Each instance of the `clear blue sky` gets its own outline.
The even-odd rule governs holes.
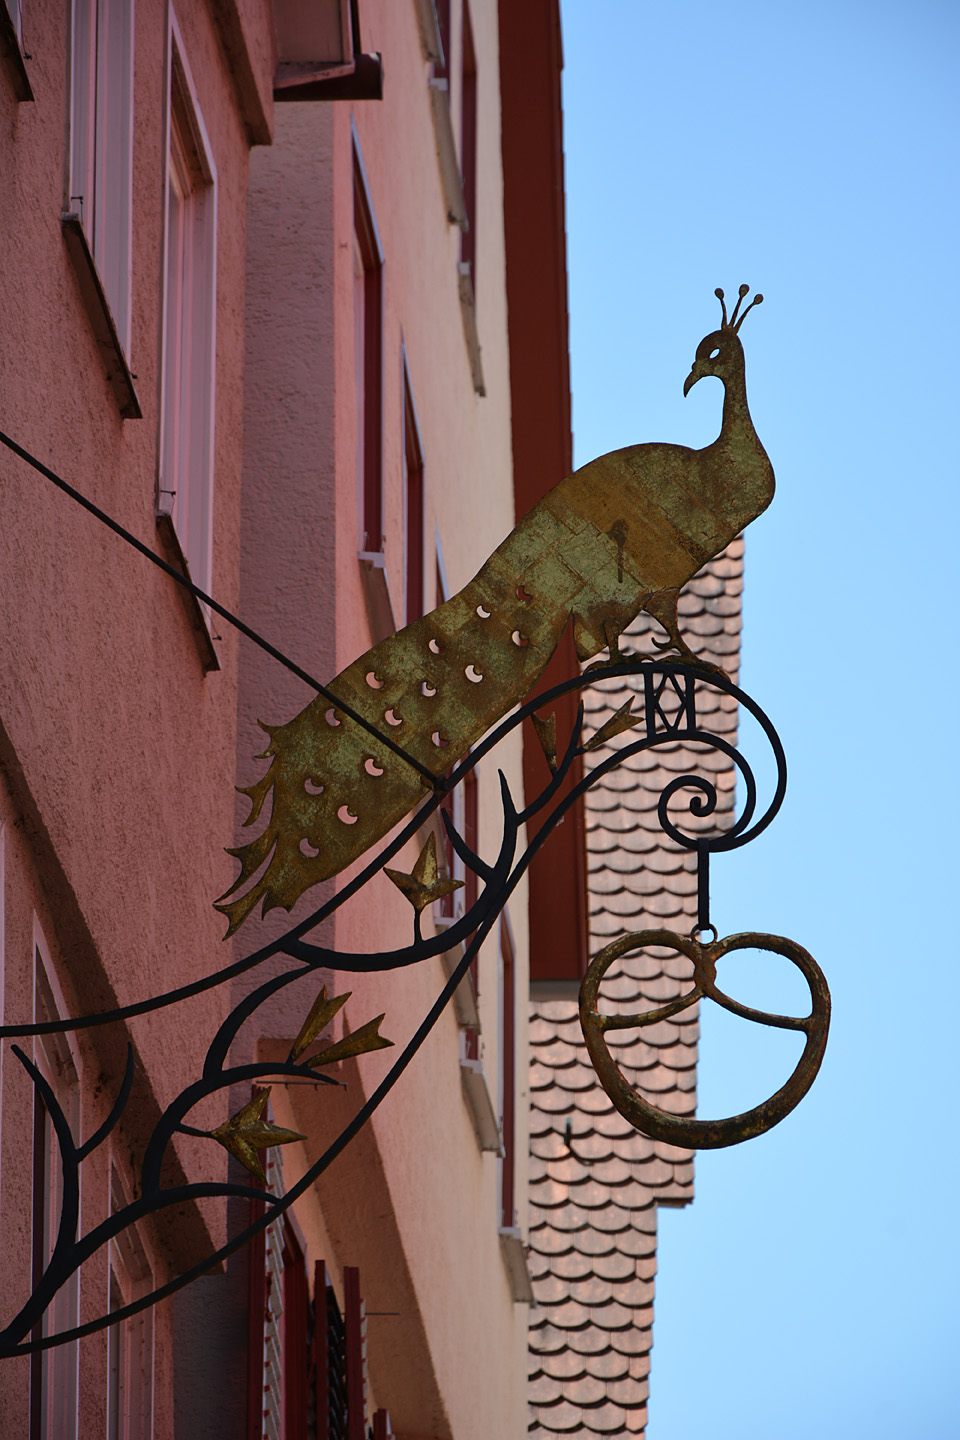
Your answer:
[[[817,955],[834,991],[835,1014],[828,1054],[814,1091],[776,1131],[750,1144],[698,1158],[695,1205],[662,1215],[649,1440],[939,1440],[960,1436],[958,1179],[957,870],[957,462],[960,5],[933,0],[655,4],[642,0],[564,0],[565,110],[575,461],[646,439],[706,445],[719,431],[721,386],[708,380],[681,397],[696,343],[717,324],[716,285],[733,295],[743,280],[766,295],[743,329],[752,416],[777,473],[777,498],[747,535],[743,685],[772,716],[786,745],[791,782],[780,818],[760,841],[714,864],[714,917],[722,933],[753,928],[791,935]],[[728,1114],[768,1095],[793,1063],[789,1037],[754,1038],[751,1026],[704,1019],[699,1113]],[[776,1008],[798,1001],[796,988],[748,965],[723,977],[740,999]]]

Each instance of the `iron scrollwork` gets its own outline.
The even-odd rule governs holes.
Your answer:
[[[780,740],[761,707],[725,677],[676,661],[633,659],[600,666],[530,701],[492,731],[450,775],[442,793],[433,793],[397,836],[337,895],[274,941],[204,980],[116,1010],[55,1022],[2,1028],[4,1039],[89,1028],[171,1006],[284,954],[293,964],[246,995],[225,1019],[208,1047],[200,1079],[185,1087],[158,1120],[142,1158],[138,1198],[83,1235],[78,1235],[80,1166],[113,1130],[128,1100],[133,1078],[132,1049],[112,1112],[94,1135],[79,1143],[41,1072],[19,1047],[13,1047],[51,1117],[63,1167],[63,1202],[53,1254],[31,1297],[0,1333],[0,1357],[26,1354],[82,1337],[126,1318],[168,1296],[224,1259],[273,1222],[315,1182],[363,1126],[399,1079],[440,1017],[522,876],[566,812],[609,772],[644,750],[681,743],[719,752],[735,766],[744,787],[739,816],[726,829],[685,831],[671,815],[682,792],[692,792],[687,808],[701,822],[717,810],[717,789],[704,774],[675,775],[662,789],[656,810],[666,838],[697,855],[699,920],[693,938],[657,929],[623,936],[595,957],[582,984],[580,1011],[588,1050],[606,1092],[632,1125],[655,1138],[698,1149],[733,1144],[769,1129],[788,1113],[811,1085],[825,1050],[830,998],[817,964],[796,943],[773,935],[740,935],[700,942],[709,925],[708,857],[747,844],[767,827],[780,809],[786,788],[786,765]],[[301,1137],[265,1123],[257,1099],[214,1131],[199,1130],[187,1120],[199,1102],[241,1081],[258,1085],[291,1079],[316,1084],[337,1083],[318,1071],[333,1059],[389,1045],[375,1018],[332,1047],[317,1039],[344,997],[328,998],[322,988],[284,1063],[228,1064],[229,1050],[241,1028],[269,998],[294,982],[321,971],[377,972],[415,965],[463,945],[462,955],[416,1032],[359,1111],[295,1185],[281,1196],[235,1182],[162,1185],[160,1171],[175,1134],[211,1137],[258,1174],[257,1150]],[[389,878],[405,892],[414,911],[412,942],[387,953],[345,953],[305,939],[306,935],[382,872],[472,769],[529,718],[551,766],[549,781],[523,809],[518,809],[501,771],[502,833],[498,855],[489,863],[469,847],[445,808],[439,816],[462,863],[477,876],[477,899],[449,929],[425,938],[420,929],[421,910],[443,891],[430,834],[412,877],[395,870]],[[604,1036],[612,1030],[648,1024],[676,1013],[705,996],[746,1019],[807,1033],[805,1050],[793,1076],[773,1097],[746,1114],[719,1121],[684,1120],[657,1110],[629,1085],[608,1053]],[[210,1197],[266,1200],[260,1216],[201,1263],[124,1307],[56,1335],[37,1334],[43,1316],[56,1294],[85,1261],[127,1227],[163,1208]],[[693,986],[684,996],[644,1015],[603,1017],[597,1009],[601,979],[615,958],[643,945],[664,945],[688,956],[693,965]],[[716,988],[716,962],[725,954],[748,945],[776,953],[799,965],[812,991],[813,1009],[807,1018],[770,1016],[741,1005]],[[721,690],[754,715],[773,752],[778,776],[772,797],[759,813],[755,775],[744,754],[699,720],[697,698],[702,685]],[[639,715],[623,706],[583,744],[583,705],[561,756],[556,756],[555,724],[540,717],[561,694],[629,675],[641,679],[643,702]],[[563,788],[576,758],[619,735],[625,739],[570,788]],[[523,827],[536,816],[542,818],[537,834],[527,841]]]

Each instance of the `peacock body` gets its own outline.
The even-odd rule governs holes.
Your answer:
[[[657,442],[630,446],[594,460],[562,480],[527,513],[469,583],[439,607],[368,650],[330,683],[328,690],[438,778],[464,757],[490,726],[529,694],[572,619],[577,654],[584,661],[607,648],[616,654],[617,637],[643,608],[663,623],[680,658],[696,661],[676,627],[678,590],[770,503],[774,488],[773,470],[749,418],[737,310],[728,324],[724,307],[724,325],[702,341],[684,390],[708,373],[722,378],[725,389],[723,422],[718,440],[701,450]],[[287,724],[267,727],[269,768],[245,793],[252,800],[248,826],[257,822],[269,797],[272,802],[266,827],[257,838],[235,850],[242,872],[218,904],[234,932],[256,905],[290,909],[306,890],[342,870],[410,812],[427,793],[427,779],[328,700],[318,696]],[[256,877],[244,894],[228,899]]]

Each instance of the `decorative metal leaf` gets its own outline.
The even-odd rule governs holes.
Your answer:
[[[555,772],[557,767],[556,718],[555,711],[551,713],[544,721],[534,714],[530,716],[536,735],[551,771]]]
[[[633,716],[631,712],[633,701],[631,696],[583,747],[583,751],[587,752],[600,747],[616,736],[643,723],[641,717]]]
[[[379,1027],[385,1016],[381,1014],[352,1033],[319,1053],[306,1062],[311,1068],[336,1063],[344,1059],[380,1049],[393,1047],[395,1042],[379,1035]]]
[[[295,1062],[329,1023],[350,997],[351,991],[328,1000],[326,986],[324,985],[312,1007],[291,1049],[289,1059]]]
[[[266,1177],[257,1152],[307,1138],[302,1134],[276,1126],[261,1118],[272,1087],[266,1087],[232,1117],[209,1134],[265,1185]]]

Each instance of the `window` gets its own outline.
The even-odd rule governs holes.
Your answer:
[[[133,96],[133,46],[134,0],[73,0],[71,84],[69,211],[78,215],[112,316],[118,342],[126,355],[130,350]]]
[[[308,1332],[309,1303],[304,1252],[289,1213],[272,1224],[253,1241],[250,1248],[251,1285],[250,1314],[250,1440],[307,1440],[309,1399]],[[283,1192],[282,1161],[274,1151],[269,1151],[264,1161],[268,1190],[275,1195]],[[254,1218],[263,1212],[262,1202],[254,1202]]]
[[[107,1391],[106,1440],[148,1440],[153,1434],[153,1344],[152,1307],[111,1327],[107,1333]],[[153,1279],[145,1252],[135,1229],[126,1229],[108,1247],[109,1306],[112,1313],[153,1290]],[[113,1169],[111,1176],[111,1204],[113,1212],[122,1209],[127,1202],[118,1173]]]
[[[408,624],[424,615],[425,556],[424,551],[424,467],[421,441],[405,357],[404,356],[403,468],[405,527],[405,620]]]
[[[316,1440],[347,1440],[347,1422],[346,1334],[344,1323],[327,1268],[323,1260],[315,1264],[314,1296],[313,1300],[311,1360],[313,1371],[313,1399]]]
[[[356,470],[360,510],[361,554],[380,554],[384,547],[382,436],[383,354],[383,258],[360,152],[354,135],[354,342],[356,421]]]
[[[78,1386],[79,1344],[75,1341],[31,1355],[30,1440],[76,1440],[78,1425]],[[35,1090],[33,1156],[33,1282],[36,1287],[51,1258],[59,1224],[64,1191],[61,1159],[52,1118],[39,1093]],[[78,1133],[79,1089],[76,1070],[66,1037],[55,1034],[36,1038],[34,1060],[49,1085],[75,1137]],[[79,1280],[76,1272],[59,1291],[34,1332],[35,1338],[68,1330],[79,1324]],[[53,1021],[59,1014],[39,944],[36,949],[36,1019]]]
[[[216,265],[216,177],[193,87],[174,31],[171,52],[168,159],[160,512],[171,520],[191,578],[202,588],[209,590],[212,558]]]
[[[467,223],[460,236],[460,265],[468,268],[463,272],[469,276],[475,297],[476,289],[476,223],[477,199],[477,68],[472,26],[469,9],[465,0],[462,16],[463,36],[462,45],[461,96],[461,172]]]

